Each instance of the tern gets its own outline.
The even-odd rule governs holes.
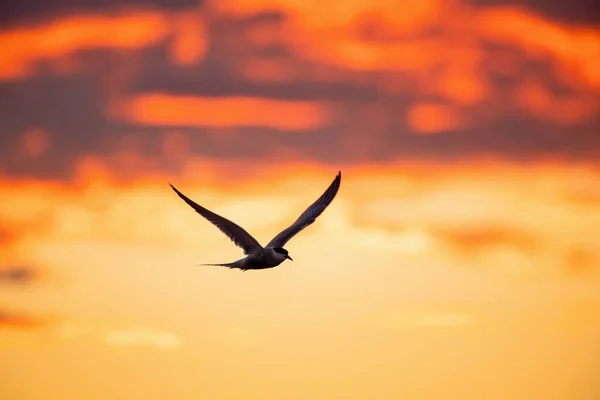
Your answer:
[[[324,193],[311,205],[305,210],[295,222],[272,239],[266,247],[262,247],[257,240],[244,229],[233,222],[201,206],[183,194],[169,182],[169,184],[176,194],[199,214],[214,225],[231,240],[234,244],[242,249],[246,257],[230,263],[214,264],[202,264],[200,265],[221,266],[233,269],[239,269],[243,271],[273,268],[279,265],[287,259],[293,261],[288,252],[283,246],[293,237],[308,226],[314,223],[317,217],[326,209],[336,196],[341,183],[341,171],[339,171],[335,179]]]

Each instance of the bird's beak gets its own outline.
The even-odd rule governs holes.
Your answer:
[[[288,255],[286,255],[286,258],[292,261],[294,260]]]

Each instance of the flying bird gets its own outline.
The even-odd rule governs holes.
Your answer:
[[[202,265],[221,266],[244,271],[251,269],[264,269],[276,267],[287,259],[293,261],[288,252],[283,246],[293,237],[305,228],[315,222],[316,218],[325,210],[335,197],[340,186],[341,178],[341,171],[339,171],[335,179],[324,193],[310,206],[305,210],[295,222],[272,239],[266,247],[262,247],[257,240],[244,229],[233,222],[201,206],[190,199],[169,183],[171,187],[177,194],[182,199],[199,214],[213,224],[231,240],[234,244],[242,249],[246,257],[230,263],[214,264],[200,264]]]

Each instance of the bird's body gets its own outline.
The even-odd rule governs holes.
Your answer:
[[[172,185],[172,190],[198,213],[218,228],[231,239],[233,243],[242,248],[246,257],[230,263],[216,264],[202,264],[207,265],[220,266],[239,269],[243,271],[251,269],[264,269],[276,267],[287,259],[293,260],[283,246],[294,236],[306,227],[314,222],[317,218],[333,200],[339,188],[341,180],[341,171],[322,196],[303,212],[295,222],[272,239],[266,247],[262,247],[257,240],[241,227],[233,222],[210,211],[194,202],[183,194]]]
[[[231,263],[217,264],[202,264],[205,265],[222,266],[234,269],[236,268],[245,271],[251,269],[264,269],[273,268],[281,264],[287,257],[281,253],[277,253],[273,248],[265,247],[262,251],[258,251]]]

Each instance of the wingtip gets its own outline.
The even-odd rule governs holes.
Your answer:
[[[179,191],[178,190],[172,183],[168,182],[170,186],[175,193],[179,194]]]

